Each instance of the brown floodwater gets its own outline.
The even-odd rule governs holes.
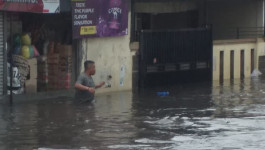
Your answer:
[[[161,87],[154,87],[146,89],[141,89],[135,92],[130,91],[111,93],[96,95],[96,100],[94,104],[77,105],[73,103],[71,98],[63,98],[34,101],[28,101],[16,103],[11,107],[5,104],[0,104],[0,150],[69,150],[104,150],[108,149],[119,150],[185,150],[196,149],[223,150],[227,149],[252,150],[263,149],[265,145],[265,82],[264,77],[250,79],[229,81],[225,81],[221,85],[219,82],[209,83],[205,82]],[[170,93],[162,97],[156,94],[162,90]]]

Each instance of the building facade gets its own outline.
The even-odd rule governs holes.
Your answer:
[[[259,70],[260,58],[265,55],[264,50],[264,0],[232,0],[228,1],[220,0],[192,0],[188,1],[172,0],[127,0],[128,8],[128,31],[125,35],[101,37],[86,37],[75,39],[72,38],[72,61],[73,73],[69,90],[73,89],[73,85],[76,78],[84,69],[82,64],[86,60],[95,60],[97,72],[94,78],[95,82],[105,81],[107,83],[106,87],[99,89],[97,93],[111,92],[125,90],[131,90],[139,86],[138,82],[145,78],[153,77],[157,75],[141,76],[142,70],[153,69],[153,72],[168,74],[175,72],[177,76],[180,72],[185,72],[188,70],[204,68],[211,68],[205,72],[198,72],[192,76],[184,73],[182,77],[187,77],[187,81],[191,80],[194,76],[203,77],[208,81],[243,77],[249,77],[255,68]],[[187,42],[186,46],[192,45],[195,45],[192,50],[193,52],[185,54],[186,60],[182,59],[177,61],[172,61],[173,55],[164,56],[164,52],[171,53],[169,48],[165,48],[156,51],[161,55],[153,57],[148,60],[149,66],[142,64],[143,60],[142,53],[149,49],[143,47],[147,39],[141,38],[145,32],[152,33],[163,32],[163,34],[174,33],[174,36],[182,35],[180,39]],[[4,74],[0,74],[0,92],[7,95],[7,69],[4,64],[7,60],[7,53],[5,49],[5,41],[2,39],[0,46],[1,51],[0,58],[1,65],[0,70]],[[207,35],[207,41],[211,41],[205,43],[208,50],[204,50],[205,48],[198,43],[194,42],[202,38],[193,39],[185,38],[184,32],[189,33],[193,33],[199,36]],[[69,9],[72,1],[67,1],[67,3],[61,1],[60,5],[66,5],[63,7],[68,7],[68,15],[63,16],[69,21],[67,25],[73,26],[73,14],[69,14]],[[0,15],[0,37],[5,36],[2,18],[6,12],[2,10]],[[154,44],[170,41],[168,40],[161,40]],[[182,48],[171,47],[177,52]],[[165,57],[163,62],[158,58]],[[155,78],[149,82],[157,82]],[[178,46],[185,46],[184,42]],[[196,53],[196,49],[200,49]],[[86,1],[93,3],[92,1]]]

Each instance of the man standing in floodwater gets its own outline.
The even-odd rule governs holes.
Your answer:
[[[75,85],[76,90],[75,97],[78,103],[88,103],[93,101],[94,99],[95,89],[98,88],[102,87],[105,83],[106,82],[102,82],[96,86],[93,80],[92,75],[94,75],[96,71],[95,66],[95,62],[90,60],[88,60],[84,62],[84,66],[85,70],[84,73],[81,73],[76,82]]]

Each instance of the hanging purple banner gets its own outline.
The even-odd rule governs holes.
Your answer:
[[[97,37],[117,36],[128,35],[128,0],[72,0],[72,9],[73,31],[73,38],[76,39],[80,38]]]

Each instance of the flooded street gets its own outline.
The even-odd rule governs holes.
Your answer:
[[[113,93],[97,95],[95,104],[78,106],[73,104],[71,100],[65,100],[61,99],[53,100],[44,100],[36,102],[25,102],[17,103],[11,108],[6,105],[0,105],[0,150],[57,150],[61,149],[72,150],[104,150],[108,149],[115,150],[199,150],[229,150],[233,149],[240,150],[253,150],[264,149],[265,145],[265,82],[264,77],[253,79],[237,80],[232,82],[226,81],[221,85],[218,83],[201,83],[180,85],[163,88],[164,87],[143,89],[135,93],[129,91],[125,92]],[[164,96],[159,96],[155,93],[159,91],[168,91],[170,95]]]

